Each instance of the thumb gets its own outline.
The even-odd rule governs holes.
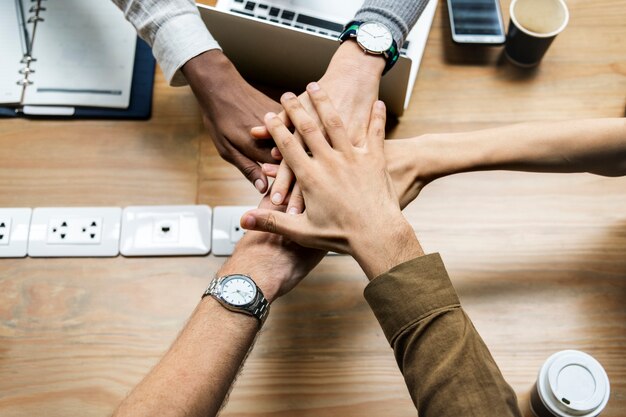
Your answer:
[[[268,185],[268,181],[266,176],[263,172],[261,167],[259,164],[240,153],[237,152],[231,156],[231,161],[255,187],[260,193],[264,193],[267,189]]]
[[[272,139],[271,135],[269,131],[265,125],[260,125],[251,128],[250,133],[253,138],[258,140],[267,139]],[[280,121],[288,128],[293,127],[291,120],[288,117],[284,110],[277,115]]]
[[[301,215],[290,215],[279,211],[267,209],[254,209],[245,213],[242,217],[240,221],[241,226],[245,229],[274,233],[286,236],[291,240],[295,240],[294,238],[300,229],[301,219]]]

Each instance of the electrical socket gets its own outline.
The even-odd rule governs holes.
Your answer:
[[[32,210],[29,208],[0,208],[0,258],[17,257],[25,257],[27,253],[28,239]]]
[[[57,208],[35,208],[33,212],[28,243],[28,255],[32,257],[98,257],[117,256],[119,252],[119,243],[121,219],[121,208],[113,207],[70,208],[65,207]]]
[[[124,208],[122,216],[122,230],[120,248],[121,254],[125,256],[153,256],[176,255],[205,255],[209,253],[211,246],[211,209],[204,205],[186,205],[184,206],[134,206]]]
[[[230,234],[230,242],[235,244],[243,237],[246,232],[246,230],[240,226],[240,216],[238,217],[236,216],[231,217]]]
[[[50,219],[48,225],[48,230],[46,244],[76,244],[74,245],[84,244],[97,245],[101,243],[102,221],[101,217],[84,218],[80,217],[61,217]]]
[[[2,216],[1,218],[0,216],[0,245],[6,245],[8,246],[10,239],[11,227],[11,223],[12,221],[11,217],[6,217]]]
[[[227,256],[231,255],[237,242],[242,238],[246,230],[240,227],[240,219],[243,214],[249,210],[255,208],[255,206],[216,206],[213,211],[213,221],[212,246],[213,254],[217,256]]]

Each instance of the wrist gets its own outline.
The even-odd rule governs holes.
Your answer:
[[[275,274],[267,270],[267,268],[257,265],[250,264],[249,262],[242,262],[238,259],[233,260],[231,257],[218,272],[216,276],[224,276],[234,274],[242,274],[251,277],[252,279],[261,291],[266,300],[271,304],[277,299],[280,288],[276,284],[278,279]]]
[[[395,266],[414,258],[425,255],[412,228],[400,212],[393,220],[387,222],[380,227],[372,228],[371,232],[366,232],[358,236],[350,243],[353,253],[352,253],[370,281]]]
[[[250,276],[262,292],[265,298],[271,303],[277,299],[281,292],[281,284],[291,277],[292,272],[286,263],[280,262],[271,262],[271,257],[265,247],[257,242],[253,242],[245,236],[239,243],[232,255],[219,270],[217,275],[222,276],[232,274],[242,274]]]
[[[394,153],[394,157],[401,160],[397,169],[402,169],[410,172],[414,179],[429,182],[439,178],[460,172],[470,164],[469,155],[473,150],[462,147],[462,138],[456,134],[425,134],[413,138],[389,141],[390,145],[390,156]]]
[[[218,49],[213,49],[204,52],[186,62],[181,69],[181,71],[194,92],[200,98],[210,99],[211,95],[223,91],[228,91],[223,85],[238,81],[243,80],[231,61]]]
[[[374,82],[379,83],[381,77],[386,64],[384,56],[367,53],[362,49],[354,39],[348,39],[341,44],[333,56],[325,74],[332,73],[337,73],[344,74],[361,82]]]

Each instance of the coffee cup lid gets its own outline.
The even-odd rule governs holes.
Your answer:
[[[574,350],[565,350],[553,354],[542,366],[538,380],[538,389],[544,403],[555,415],[564,417],[575,416],[597,416],[607,404],[610,392],[610,386],[607,374],[601,364],[591,356],[583,352]]]

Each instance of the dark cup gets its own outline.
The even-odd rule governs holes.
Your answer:
[[[513,64],[524,67],[532,67],[538,65],[555,37],[566,28],[569,18],[569,12],[563,0],[513,0],[510,7],[510,20],[505,47],[505,53],[507,57]]]

